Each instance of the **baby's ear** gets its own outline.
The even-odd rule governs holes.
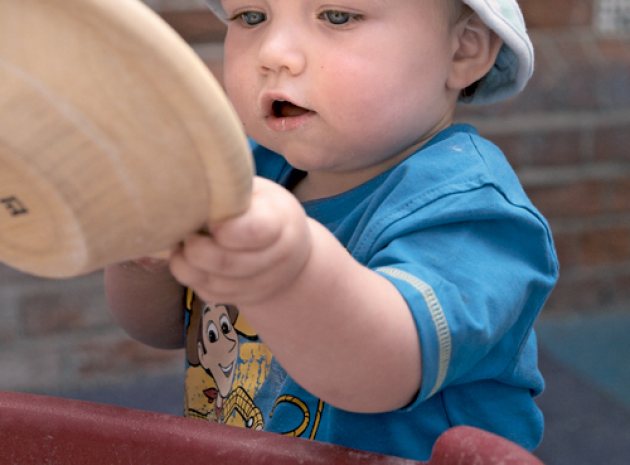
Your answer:
[[[485,24],[476,13],[472,12],[459,19],[453,30],[454,35],[453,54],[453,65],[446,85],[451,89],[461,91],[475,83],[487,74],[495,63],[496,58],[503,43],[500,37]]]

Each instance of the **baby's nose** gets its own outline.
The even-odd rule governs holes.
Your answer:
[[[301,44],[300,33],[292,28],[291,29],[270,27],[260,46],[259,53],[260,67],[266,72],[278,72],[285,71],[292,75],[298,75],[306,68],[306,54]]]

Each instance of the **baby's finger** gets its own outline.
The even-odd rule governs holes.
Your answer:
[[[177,281],[186,286],[194,288],[203,285],[205,282],[207,277],[207,273],[192,265],[188,262],[180,249],[172,254],[169,264],[170,271]]]
[[[247,278],[255,275],[271,267],[284,258],[282,254],[278,254],[274,248],[265,248],[257,251],[229,249],[218,245],[213,237],[199,234],[189,236],[183,241],[180,255],[191,266],[203,272],[230,278]]]
[[[269,181],[257,177],[254,182],[254,188],[249,209],[242,215],[211,227],[210,232],[216,242],[224,248],[239,250],[258,250],[269,246],[279,239],[282,231],[282,214],[287,202],[284,196],[292,197],[287,191]]]

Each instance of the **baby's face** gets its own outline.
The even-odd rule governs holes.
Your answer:
[[[392,158],[450,123],[457,94],[446,86],[453,57],[454,42],[448,3],[444,0],[321,0],[224,0],[222,4],[230,20],[225,45],[225,82],[227,91],[250,136],[263,145],[285,156],[293,166],[315,173],[342,173],[346,176],[355,176],[358,182],[388,168]]]

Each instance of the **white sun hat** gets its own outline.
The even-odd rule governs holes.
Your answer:
[[[461,0],[475,11],[485,23],[489,27],[503,39],[503,45],[491,70],[478,82],[472,95],[463,96],[460,100],[466,103],[481,104],[497,102],[511,97],[519,93],[525,86],[533,74],[534,66],[534,53],[533,46],[529,37],[521,10],[516,0]],[[205,0],[210,9],[216,14],[218,18],[225,22],[227,18],[219,0]]]
[[[533,74],[534,68],[534,53],[533,46],[529,37],[521,10],[516,0],[463,0],[468,6],[474,10],[487,26],[500,36],[504,43],[491,70],[479,83],[473,95],[462,100],[468,103],[490,103],[506,99],[520,92],[525,86]]]

